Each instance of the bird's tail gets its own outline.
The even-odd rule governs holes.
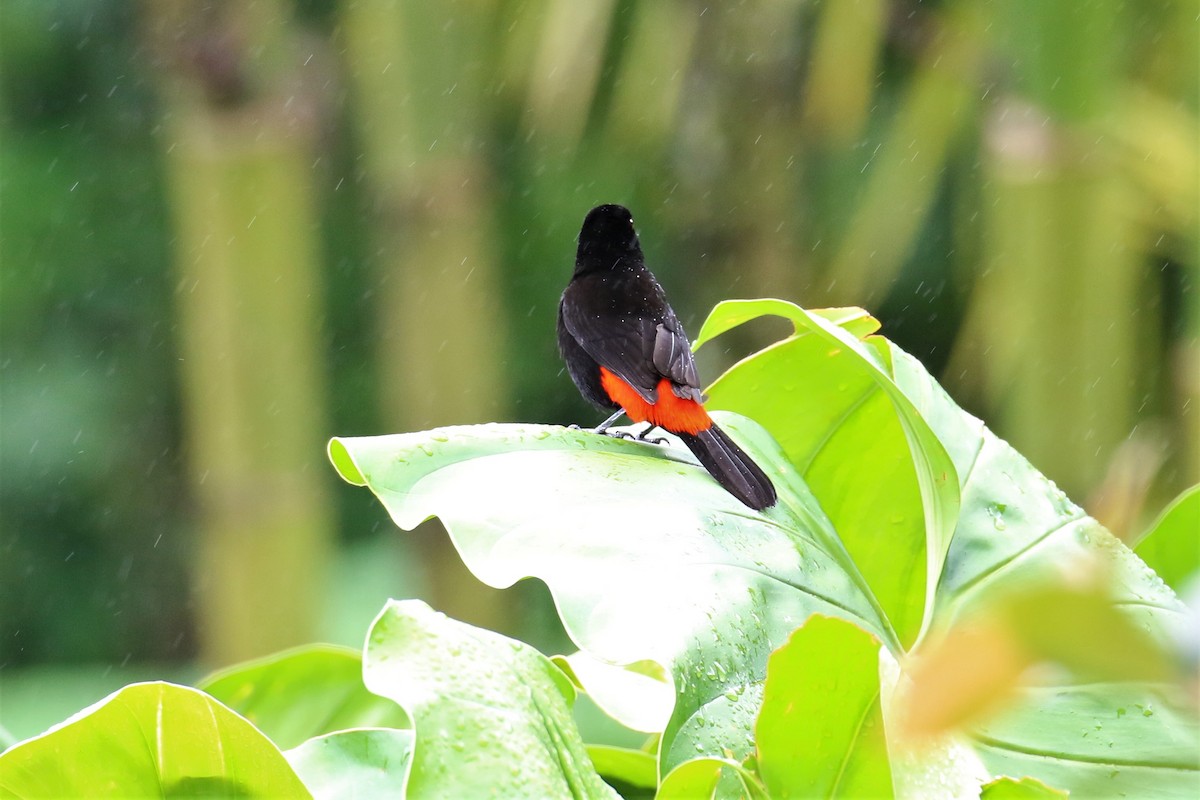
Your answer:
[[[746,505],[756,510],[761,510],[775,503],[777,494],[772,483],[760,467],[714,423],[712,426],[695,434],[679,433],[679,437],[720,485]]]

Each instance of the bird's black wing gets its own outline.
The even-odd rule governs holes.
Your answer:
[[[652,360],[655,368],[661,375],[670,379],[673,385],[673,392],[680,397],[703,402],[703,396],[699,387],[699,380],[695,362],[687,336],[672,309],[668,306],[665,318],[656,324]]]
[[[702,401],[696,369],[688,341],[679,322],[668,306],[665,316],[641,313],[615,320],[605,315],[588,315],[581,312],[572,301],[570,288],[564,295],[561,309],[563,322],[569,333],[592,358],[628,383],[647,402],[656,402],[658,384],[664,376],[672,382],[675,395]]]

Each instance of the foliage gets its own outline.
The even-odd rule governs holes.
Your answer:
[[[208,695],[192,688],[166,683],[144,683],[127,686],[46,733],[15,746],[0,756],[0,797],[243,797],[250,796],[305,797],[305,790],[276,745],[250,723]]]
[[[660,446],[541,425],[485,425],[331,442],[329,455],[345,479],[370,487],[402,528],[440,516],[469,569],[498,588],[532,575],[547,583],[579,653],[551,661],[523,643],[450,620],[417,601],[389,602],[370,629],[361,661],[351,652],[314,647],[232,669],[201,684],[212,694],[161,684],[132,686],[68,723],[0,755],[0,792],[19,797],[65,792],[109,775],[129,792],[161,791],[165,765],[193,765],[188,777],[229,785],[245,780],[237,759],[259,759],[262,779],[324,798],[404,788],[406,795],[591,796],[720,796],[931,797],[1190,796],[1200,770],[1200,717],[1181,700],[1178,633],[1189,612],[1143,563],[977,421],[958,409],[914,359],[874,332],[874,320],[854,309],[810,313],[779,300],[721,303],[700,333],[702,343],[761,314],[783,315],[794,326],[789,336],[734,365],[711,389],[715,416],[775,478],[781,502],[763,513],[750,512],[716,485],[676,443]],[[652,734],[644,751],[585,745],[570,715],[579,689],[619,722]],[[161,736],[198,705],[216,727],[192,740]],[[140,702],[115,733],[99,715],[121,715],[131,696]]]
[[[296,747],[312,737],[349,728],[378,727],[401,729],[410,727],[407,716],[396,704],[369,691],[361,682],[362,660],[357,651],[329,646],[310,646],[247,663],[214,674],[199,683],[198,687],[245,717],[283,748]]]

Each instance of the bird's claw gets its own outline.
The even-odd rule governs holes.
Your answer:
[[[609,427],[625,412],[619,411],[595,428],[589,430],[593,433],[607,436],[617,439],[626,439],[636,441],[642,441],[658,445],[666,444],[668,440],[658,437],[651,438],[647,435],[657,427],[653,424],[648,424],[646,428],[635,434],[621,430],[614,430]],[[582,430],[578,425],[574,424],[567,427],[573,430]]]
[[[660,437],[650,437],[649,434],[656,429],[657,426],[653,424],[649,424],[646,428],[637,434],[635,438],[640,441],[644,441],[656,445],[663,445],[667,443],[667,439]]]

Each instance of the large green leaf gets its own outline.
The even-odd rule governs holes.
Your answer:
[[[887,357],[860,339],[878,325],[858,309],[845,309],[823,314],[811,313],[785,300],[725,301],[715,308],[697,336],[697,347],[729,329],[760,316],[780,316],[793,323],[794,333],[731,368],[710,387],[711,407],[738,410],[766,427],[810,486],[906,647],[912,643],[931,613],[933,595],[927,589],[938,582],[958,507],[958,488],[953,463],[908,396],[894,382]]]
[[[651,660],[670,668],[678,698],[663,737],[662,772],[698,755],[745,757],[753,749],[752,732],[769,653],[814,611],[850,619],[888,642],[894,638],[817,503],[762,428],[731,414],[716,417],[774,477],[782,501],[765,513],[753,513],[716,484],[680,445],[663,447],[548,426],[486,425],[383,437],[333,440],[329,453],[345,479],[371,487],[401,527],[411,528],[434,513],[441,518],[468,567],[485,582],[501,588],[529,575],[546,581],[572,639],[593,657],[616,665]]]
[[[402,709],[393,702],[369,692],[363,684],[361,656],[358,651],[327,645],[310,645],[219,671],[198,683],[200,688],[246,717],[283,749],[294,747],[313,737],[349,728],[368,727],[407,728],[409,723]]]
[[[940,443],[960,483],[961,500],[954,531],[933,600],[934,624],[943,626],[1001,590],[1018,590],[1033,582],[1081,571],[1106,573],[1111,577],[1113,601],[1135,625],[1166,641],[1186,623],[1183,606],[1137,557],[1081,510],[1006,443],[994,436],[980,421],[959,409],[919,362],[882,337],[871,336],[852,352],[870,364],[874,379],[897,390]],[[1200,768],[1200,737],[1185,716],[1165,715],[1157,721],[1156,757],[1139,749],[1145,727],[1127,715],[1101,721],[1086,689],[1065,683],[1053,694],[1056,719],[1073,719],[1077,726],[1057,725],[1051,738],[1035,738],[1046,710],[1044,693],[1032,689],[1006,721],[1003,736],[981,732],[976,747],[986,766],[997,774],[1034,775],[1053,785],[1101,795],[1125,790],[1122,775],[1133,776],[1164,796],[1188,787]],[[835,406],[844,369],[834,363],[848,351],[824,356],[802,346],[806,335],[799,333],[735,365],[713,388],[713,401],[756,416],[784,446],[814,439],[812,418],[829,402]],[[802,446],[790,448],[825,509],[837,508],[844,498],[874,506],[871,488],[847,488],[855,482],[880,479],[879,468],[848,451],[831,454],[858,464],[859,475],[834,475],[834,492],[828,493]],[[799,324],[809,316],[780,301],[748,301],[721,312],[731,319],[718,330],[763,314],[785,315]],[[1138,770],[1112,768],[1108,785],[1098,781],[1099,766],[1111,763],[1114,750],[1136,753],[1128,767],[1143,759]],[[1123,684],[1128,703],[1155,704],[1155,689],[1152,685]],[[1106,730],[1104,738],[1093,735],[1094,724]],[[804,386],[792,386],[800,374],[807,378]],[[837,428],[826,437],[833,441],[842,435]],[[1022,742],[1022,730],[1028,728],[1030,741]],[[776,392],[785,395],[783,400],[767,399]],[[847,544],[857,560],[861,551]],[[822,443],[822,455],[834,446]],[[829,511],[836,526],[839,514]]]
[[[310,797],[308,792],[275,745],[243,718],[197,689],[157,682],[129,685],[41,735],[17,745],[0,756],[0,796],[18,798],[107,797]]]
[[[404,788],[405,797],[537,797],[616,798],[615,794],[598,776],[576,731],[570,708],[575,692],[568,678],[544,656],[523,643],[446,618],[419,601],[390,601],[373,624],[365,648],[363,680],[371,691],[394,700],[407,710],[414,721],[415,741],[411,770]]]
[[[894,796],[881,707],[878,640],[858,628],[841,620],[812,616],[769,660],[763,703],[756,725],[759,773],[772,797],[881,798]]]
[[[1169,646],[1188,625],[1187,611],[1170,590],[1125,546],[1076,505],[1014,449],[956,406],[916,360],[881,338],[877,345],[891,352],[896,382],[913,400],[953,457],[963,482],[961,511],[936,599],[941,622],[946,623],[1000,591],[1018,592],[1042,579],[1059,580],[1082,573],[1106,575],[1111,600],[1133,624]],[[1028,689],[1009,715],[977,732],[977,751],[993,774],[1037,778],[1052,786],[1090,797],[1115,796],[1131,793],[1165,798],[1191,796],[1200,777],[1200,731],[1195,716],[1166,709],[1158,686],[1151,684],[1076,685],[1064,678],[1059,685]],[[1117,711],[1121,708],[1163,708],[1151,723]]]

